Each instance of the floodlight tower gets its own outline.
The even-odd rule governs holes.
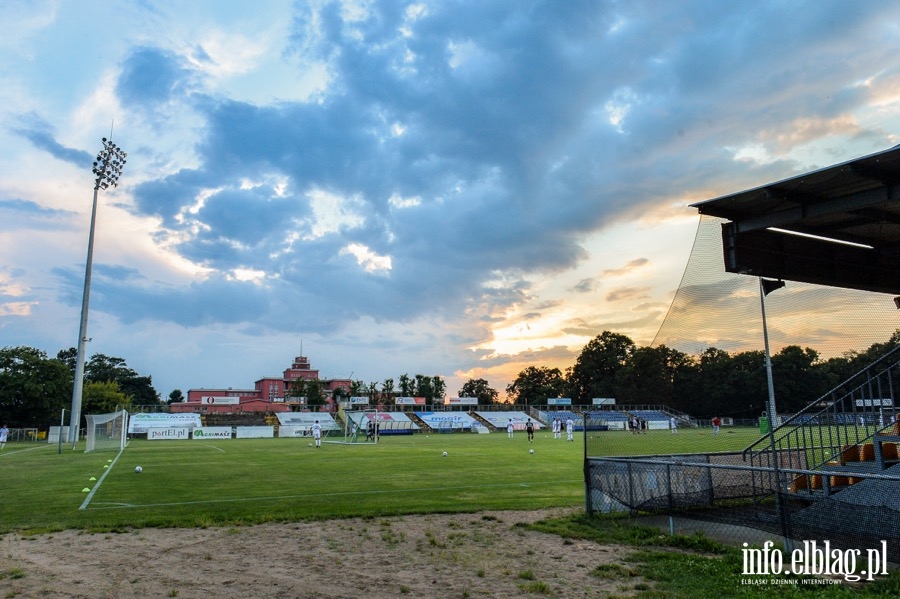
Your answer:
[[[767,377],[769,425],[770,431],[774,429],[777,425],[776,410],[773,378],[766,318],[765,305],[765,298],[769,293],[785,286],[784,280],[769,280],[759,277],[762,319],[765,351],[765,364]]]
[[[92,173],[96,176],[93,197],[85,273],[82,307],[77,348],[76,363],[69,430],[69,440],[73,445],[77,442],[79,433],[84,376],[88,316],[95,227],[99,190],[117,186],[119,177],[126,162],[127,154],[109,139],[103,137],[102,142],[103,146],[93,163]]]

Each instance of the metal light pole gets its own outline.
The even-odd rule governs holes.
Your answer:
[[[77,351],[69,431],[69,440],[73,445],[77,442],[80,425],[81,409],[85,363],[85,354],[87,338],[87,328],[95,226],[99,190],[117,186],[127,154],[106,137],[102,138],[103,148],[98,154],[93,164],[92,172],[96,176],[95,181],[86,264],[83,297]]]
[[[773,379],[766,319],[765,306],[764,298],[771,292],[785,286],[784,281],[767,280],[759,277],[760,289],[760,294],[765,350],[765,361],[767,377],[768,391],[768,403],[767,407],[769,414],[769,425],[770,431],[774,429],[777,423]]]

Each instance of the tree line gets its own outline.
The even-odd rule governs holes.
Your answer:
[[[0,348],[0,415],[11,428],[42,428],[59,420],[63,410],[71,408],[77,351],[74,347],[60,351],[51,359],[44,351],[30,347],[19,346]],[[162,404],[149,376],[143,376],[127,366],[125,359],[95,353],[85,364],[82,398],[82,414],[106,413],[136,405],[149,405]]]
[[[626,335],[605,331],[586,343],[572,365],[564,370],[539,365],[526,367],[506,389],[505,403],[536,406],[547,404],[547,398],[571,398],[573,405],[591,405],[594,398],[614,398],[619,405],[663,405],[698,417],[725,416],[754,419],[764,411],[768,395],[764,351],[758,350],[731,353],[712,347],[695,356],[665,346],[639,347]],[[76,348],[62,350],[52,359],[42,350],[23,346],[0,348],[0,415],[10,427],[45,427],[71,406],[76,356]],[[862,351],[851,350],[838,357],[822,359],[815,349],[790,344],[771,356],[774,391],[780,413],[798,411],[900,344],[900,330],[896,330],[885,343],[877,343]],[[81,413],[105,413],[132,406],[163,405],[185,399],[180,390],[173,390],[166,403],[161,401],[150,376],[144,376],[131,369],[123,359],[95,353],[86,363]],[[391,404],[396,397],[424,397],[427,405],[442,401],[446,394],[446,383],[440,376],[402,374],[396,381],[390,377],[380,383],[352,381],[349,389],[337,389],[330,395],[335,399],[366,395],[373,404]],[[459,397],[475,397],[481,405],[501,402],[498,392],[483,378],[469,379],[458,392]],[[287,389],[291,395],[306,397],[310,405],[323,405],[329,395],[322,381],[297,380]]]
[[[330,397],[337,401],[351,397],[367,397],[372,404],[379,405],[393,404],[395,397],[423,397],[428,405],[437,400],[442,400],[446,394],[446,382],[439,376],[432,376],[417,374],[412,377],[403,373],[396,382],[393,378],[387,378],[382,383],[374,382],[366,383],[360,380],[351,381],[350,389],[338,388],[330,392]],[[315,379],[297,379],[290,382],[286,392],[292,397],[305,397],[307,405],[320,406],[325,404],[328,394],[323,381]]]
[[[698,417],[727,416],[738,418],[758,417],[766,408],[768,392],[764,350],[731,353],[711,346],[696,357],[662,345],[655,347],[639,347],[625,335],[604,331],[585,345],[575,361],[564,373],[557,368],[528,366],[506,388],[508,402],[529,405],[545,405],[548,398],[569,397],[574,405],[591,405],[593,398],[615,398],[618,405],[663,405]],[[815,349],[789,344],[770,357],[775,397],[779,412],[789,413],[799,411],[889,351],[900,345],[900,329],[892,334],[887,342],[874,344],[864,351],[847,351],[842,356],[822,359]]]

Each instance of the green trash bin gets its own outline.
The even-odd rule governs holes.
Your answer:
[[[760,434],[766,434],[770,432],[769,420],[767,414],[763,413],[759,419],[759,430]]]

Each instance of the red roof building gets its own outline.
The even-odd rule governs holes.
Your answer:
[[[280,412],[294,411],[305,405],[292,389],[292,385],[299,380],[309,381],[318,380],[326,396],[326,400],[330,403],[334,390],[341,389],[346,395],[351,387],[351,379],[320,379],[318,370],[312,369],[306,356],[295,357],[291,367],[284,370],[282,376],[263,377],[256,381],[253,389],[214,388],[188,389],[187,401],[170,404],[170,411],[177,413],[194,412],[205,413]]]

